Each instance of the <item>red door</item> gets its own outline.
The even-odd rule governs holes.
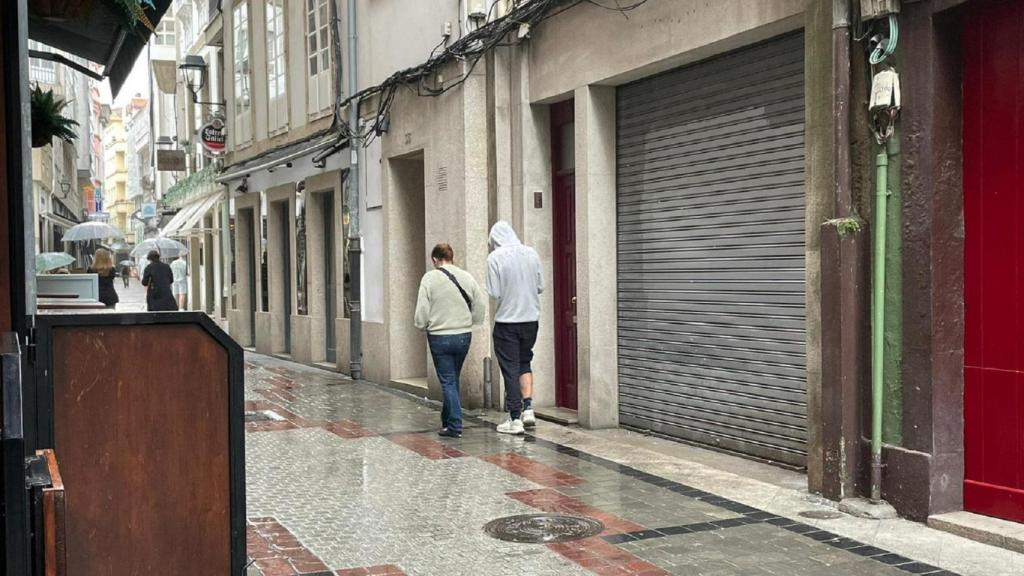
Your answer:
[[[554,323],[556,375],[556,406],[577,410],[577,341],[576,318],[576,267],[574,129],[574,108],[572,99],[551,106],[551,126],[553,193],[552,211],[553,215],[554,293]]]
[[[979,5],[966,22],[964,37],[964,110],[963,127],[965,248],[964,293],[965,315],[964,402],[965,416],[965,509],[1024,523],[1024,108],[1024,2],[992,2]]]

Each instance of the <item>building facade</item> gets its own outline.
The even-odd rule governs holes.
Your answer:
[[[127,160],[128,150],[124,116],[125,108],[112,108],[103,126],[104,168],[103,189],[104,211],[109,213],[109,222],[128,236],[131,231],[131,215],[134,211],[134,202],[128,199],[128,167]]]
[[[998,142],[1020,135],[970,131],[986,118],[1011,132],[1020,126],[992,110],[1014,110],[1023,99],[1011,65],[1020,55],[1018,4],[983,0],[863,2],[649,0],[623,14],[613,3],[356,1],[356,87],[361,103],[357,132],[345,110],[349,96],[348,2],[226,1],[222,14],[223,64],[207,59],[223,88],[228,151],[212,180],[220,200],[222,313],[233,336],[246,347],[347,372],[351,365],[350,314],[361,317],[361,377],[439,398],[424,336],[411,326],[417,287],[434,243],[450,242],[458,264],[483,279],[491,224],[504,219],[540,253],[548,281],[535,360],[536,405],[567,410],[586,428],[623,426],[807,470],[809,490],[839,500],[869,492],[872,468],[871,252],[876,228],[886,241],[881,311],[880,457],[881,495],[911,519],[962,509],[1020,521],[1024,443],[987,441],[998,430],[1017,430],[1023,406],[1000,374],[1017,372],[1022,353],[1002,349],[979,336],[991,332],[1017,343],[1021,323],[977,311],[988,298],[1016,311],[992,286],[1018,284],[982,257],[990,243],[1018,244],[986,233],[977,219],[1017,213],[1002,202],[1013,182],[978,175],[1013,171],[1020,161],[999,152]],[[899,44],[887,64],[902,75],[902,110],[885,149],[877,146],[866,102],[871,88],[867,38],[891,39],[898,25]],[[462,377],[467,406],[497,405],[501,395],[486,325],[477,329]],[[353,306],[348,236],[354,225],[362,245],[358,307]],[[885,157],[887,216],[876,220],[877,157]],[[967,138],[996,157],[982,163],[963,148]],[[986,205],[964,202],[968,190],[999,197]],[[981,65],[997,74],[964,82]],[[900,5],[893,21],[873,8]],[[996,93],[965,88],[1003,81]],[[1008,95],[1013,107],[990,102],[993,93]],[[991,30],[1007,42],[982,42]]]
[[[126,199],[132,209],[127,229],[123,230],[131,244],[136,244],[146,238],[146,220],[141,217],[144,200],[154,197],[154,174],[153,141],[150,127],[151,123],[150,101],[140,95],[135,95],[124,109],[125,125],[127,182]]]
[[[91,163],[89,152],[90,143],[88,93],[93,82],[83,75],[59,63],[47,59],[31,58],[29,62],[29,77],[32,84],[44,90],[52,90],[56,97],[67,102],[63,115],[79,123],[78,140],[69,143],[56,139],[50,144],[32,151],[33,173],[33,196],[36,213],[36,252],[69,251],[76,256],[75,246],[65,246],[62,240],[65,231],[85,219],[85,206],[84,187],[87,182],[80,179],[89,171]],[[32,41],[31,49],[46,52],[53,50]]]

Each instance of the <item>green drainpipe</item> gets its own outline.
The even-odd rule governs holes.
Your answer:
[[[883,144],[876,157],[876,200],[873,218],[874,229],[872,271],[873,275],[871,307],[872,319],[871,327],[872,399],[871,438],[871,500],[878,503],[881,499],[881,456],[884,395],[883,380],[884,371],[885,273],[886,242],[888,154]]]
[[[888,161],[888,203],[892,203],[892,209],[887,211],[885,299],[883,391],[884,389],[882,434],[883,445],[902,446],[902,346],[903,326],[902,301],[902,220],[900,134],[898,126],[887,143]]]

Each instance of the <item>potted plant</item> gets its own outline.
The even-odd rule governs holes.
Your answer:
[[[60,114],[67,105],[66,101],[55,96],[52,90],[43,91],[38,85],[32,90],[31,97],[32,143],[33,148],[43,147],[51,143],[54,136],[70,143],[77,139],[77,134],[74,129],[79,123]]]

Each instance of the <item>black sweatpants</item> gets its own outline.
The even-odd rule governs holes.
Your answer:
[[[524,323],[495,323],[493,337],[495,352],[505,383],[505,408],[514,419],[520,418],[523,407],[523,400],[519,382],[520,375],[532,372],[531,363],[533,356],[533,347],[536,341],[538,329],[538,322],[526,322]]]

